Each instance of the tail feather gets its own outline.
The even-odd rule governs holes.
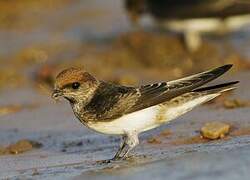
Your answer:
[[[229,70],[232,66],[232,64],[228,64],[214,69],[203,72],[193,75],[183,78],[168,82],[167,84],[169,88],[167,91],[167,93],[164,93],[165,100],[168,100],[183,94],[194,91],[195,89],[199,88],[209,82],[217,78]]]
[[[206,92],[210,94],[213,93],[223,92],[235,89],[236,87],[234,85],[240,82],[238,81],[231,81],[233,82],[229,82],[225,83],[212,86],[210,86],[199,88],[192,91],[195,92]]]
[[[179,83],[181,82],[182,83],[192,82],[192,87],[193,89],[203,85],[217,78],[229,70],[233,65],[231,64],[227,64],[213,69],[196,74],[190,76],[175,80],[168,82],[169,85]]]

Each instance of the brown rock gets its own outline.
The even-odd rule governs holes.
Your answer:
[[[25,152],[31,150],[33,147],[30,141],[26,140],[21,140],[17,142],[16,143],[9,146],[8,149],[11,154],[17,154]]]
[[[27,140],[23,139],[25,140],[20,140],[15,143],[10,145],[6,147],[1,147],[0,145],[0,155],[13,154],[18,154],[28,151],[32,150],[34,148],[39,148],[43,145],[41,143],[34,141]]]
[[[204,138],[213,139],[211,140],[222,138],[227,134],[229,133],[230,125],[220,122],[208,122],[210,123],[206,123],[201,129],[201,133]]]

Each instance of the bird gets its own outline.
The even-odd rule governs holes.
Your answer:
[[[134,16],[135,20],[141,15],[145,13],[148,13],[158,19],[186,19],[193,18],[212,17],[216,17],[225,18],[229,16],[243,14],[249,14],[250,6],[250,0],[208,0],[204,1],[198,0],[125,0],[125,6],[126,10]]]
[[[139,19],[142,15],[149,14],[160,26],[176,32],[180,32],[183,33],[185,42],[190,51],[196,51],[201,44],[201,39],[200,34],[205,33],[218,32],[231,32],[237,30],[246,25],[250,23],[250,0],[125,0],[124,2],[127,13],[133,23],[138,24]]]
[[[233,64],[227,64],[213,69],[179,79],[170,81],[137,86],[125,86],[104,81],[98,79],[82,68],[76,67],[68,68],[62,71],[56,76],[55,81],[54,89],[52,93],[52,98],[57,99],[62,97],[69,101],[75,115],[80,122],[87,127],[97,132],[108,135],[114,135],[121,136],[122,140],[119,148],[115,155],[109,161],[113,161],[126,159],[130,151],[139,144],[139,140],[138,135],[143,132],[153,129],[168,123],[191,110],[195,107],[213,99],[224,92],[235,89],[238,81],[232,81],[210,86],[202,86],[217,78],[229,70]]]

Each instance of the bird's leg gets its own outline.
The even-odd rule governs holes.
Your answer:
[[[101,160],[100,163],[100,164],[105,163],[112,163],[110,162],[115,161],[121,159],[120,156],[122,152],[124,149],[125,147],[126,149],[126,142],[125,144],[127,136],[125,135],[123,136],[122,137],[119,149],[118,150],[113,158],[105,160]]]
[[[126,145],[126,142],[125,144],[127,136],[126,135],[122,137],[121,143],[119,148],[117,152],[113,158],[112,159],[112,160],[116,160],[120,158],[119,157]]]
[[[115,161],[116,160],[120,160],[126,158],[128,154],[135,146],[139,144],[138,133],[134,131],[135,132],[130,132],[123,136],[122,139],[119,150],[117,152],[113,158],[111,160]]]
[[[125,140],[125,144],[127,148],[126,149],[124,148],[123,147],[124,151],[122,155],[120,153],[119,159],[123,159],[127,157],[128,153],[137,145],[139,144],[138,133],[135,131],[131,133],[127,133],[126,139]]]
[[[185,44],[190,52],[195,52],[200,47],[202,43],[202,39],[201,36],[198,31],[194,31],[190,30],[191,31],[184,32],[184,38]]]

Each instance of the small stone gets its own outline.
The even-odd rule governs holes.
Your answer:
[[[29,151],[35,148],[40,148],[42,147],[42,143],[41,143],[34,141],[23,139],[24,140],[20,140],[13,144],[8,145],[10,146],[4,147],[0,146],[0,155],[13,154],[18,154],[23,153],[27,151]]]
[[[26,140],[21,140],[17,142],[18,143],[13,144],[8,147],[10,153],[13,154],[17,154],[25,152],[31,150],[33,147],[30,141]]]
[[[208,122],[210,123],[206,123],[201,129],[201,133],[203,137],[208,139],[212,139],[212,140],[221,138],[225,137],[225,135],[229,133],[230,125],[226,124],[227,123],[217,122]]]

